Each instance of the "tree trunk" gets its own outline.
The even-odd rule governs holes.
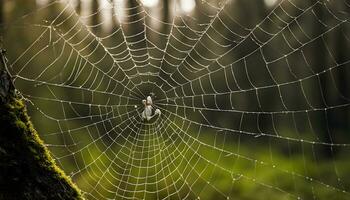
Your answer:
[[[27,111],[22,99],[15,95],[15,91],[11,79],[6,70],[6,65],[3,55],[3,51],[1,51],[1,56],[2,60],[0,70],[1,77],[0,84],[0,136],[0,199],[50,199],[55,200],[63,199],[72,200],[83,199],[80,192],[70,179],[66,176],[62,170],[57,167],[48,150],[44,145],[34,128],[27,114]]]
[[[98,33],[100,29],[100,26],[96,26],[100,21],[99,16],[99,11],[98,13],[99,5],[98,0],[93,0],[92,3],[92,9],[91,11],[93,15],[91,19],[91,25],[95,25],[95,26],[93,29],[95,33]]]
[[[81,0],[77,0],[76,12],[79,14],[81,14],[81,5],[82,7],[81,3],[82,4]]]

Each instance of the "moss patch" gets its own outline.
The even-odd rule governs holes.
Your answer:
[[[0,199],[48,199],[52,200],[59,199],[83,199],[78,189],[64,173],[56,165],[49,152],[38,135],[29,119],[26,109],[22,101],[17,99],[12,99],[6,105],[0,104]]]

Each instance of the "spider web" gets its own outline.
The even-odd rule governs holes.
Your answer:
[[[92,13],[79,13],[70,1],[53,1],[20,18],[7,29],[9,35],[14,32],[21,31],[28,35],[21,43],[5,40],[9,51],[10,71],[23,98],[32,105],[30,112],[42,138],[53,154],[56,161],[81,189],[86,199],[235,199],[247,195],[237,193],[243,184],[255,192],[276,194],[287,199],[323,199],[329,194],[345,200],[349,195],[349,181],[345,179],[348,170],[339,166],[338,160],[349,161],[346,155],[338,155],[337,151],[347,152],[350,145],[346,138],[335,128],[334,124],[347,124],[350,100],[339,81],[341,76],[347,81],[349,58],[349,14],[347,1],[293,0],[277,1],[274,6],[257,15],[250,12],[241,1],[198,1],[195,10],[190,13],[181,12],[176,1],[162,2],[158,8],[145,8],[140,1],[107,1],[101,1]],[[154,92],[154,106],[163,113],[148,123],[139,117],[143,109],[141,101]],[[330,162],[327,166],[327,174],[320,174],[315,167],[325,165],[321,151],[329,155]],[[108,12],[111,20],[95,20]],[[168,16],[163,17],[158,14],[168,7]],[[258,146],[262,146],[265,152],[263,157]],[[280,160],[281,153],[290,160]],[[339,121],[334,122],[334,116],[341,116]],[[256,6],[257,2],[249,2],[251,7]],[[314,52],[322,52],[321,56],[315,56]],[[302,160],[294,165],[295,158]],[[335,45],[334,38],[340,41]]]

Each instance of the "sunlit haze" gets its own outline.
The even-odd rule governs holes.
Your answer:
[[[279,0],[264,0],[265,4],[269,7],[270,7],[274,6],[277,2]]]
[[[194,9],[196,4],[195,5],[195,0],[180,0],[180,4],[181,8],[184,12],[190,12]]]
[[[159,0],[141,0],[142,4],[147,7],[152,7],[156,6],[159,2]]]

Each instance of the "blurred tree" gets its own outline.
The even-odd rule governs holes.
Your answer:
[[[170,10],[172,9],[170,4],[170,0],[164,0],[163,3],[163,21],[166,22],[170,22],[171,20],[171,14]],[[165,29],[161,32],[167,32],[167,26],[164,24],[162,24],[162,28]]]
[[[0,3],[0,48],[2,45],[2,39],[4,38],[2,38],[4,35],[4,30],[3,32],[4,26],[4,3],[2,0]]]
[[[81,3],[82,4],[81,0],[77,0],[76,11],[78,14],[81,14],[81,5],[82,7]]]
[[[333,73],[336,84],[336,86],[341,94],[336,94],[334,95],[337,99],[336,103],[341,105],[344,99],[350,99],[350,83],[348,77],[350,77],[350,70],[344,67],[337,73]],[[346,26],[342,26],[337,29],[335,36],[334,35],[335,40],[333,49],[336,49],[335,55],[335,59],[337,64],[341,64],[347,61],[348,57],[348,52],[344,49],[349,49],[349,43],[344,42],[344,34],[347,34],[347,30]],[[333,119],[331,122],[335,128],[343,130],[350,130],[350,123],[348,123],[348,117],[350,114],[349,112],[341,112],[336,114],[339,115],[334,117],[337,119]],[[339,7],[343,8],[344,13],[350,13],[350,8],[345,1],[338,1]],[[347,14],[343,17],[347,18],[350,16]]]
[[[329,55],[327,55],[327,49],[326,45],[328,44],[324,37],[321,37],[315,40],[315,44],[318,50],[313,51],[313,70],[317,73],[327,69],[326,68],[330,65]],[[322,113],[321,112],[315,124],[317,134],[322,142],[328,143],[332,143],[332,137],[330,131],[335,129],[334,128],[330,122],[334,116],[331,115],[326,111]],[[320,90],[314,90],[314,95],[318,101],[316,107],[324,107],[329,106],[327,100],[327,90],[332,84],[330,77],[326,74],[322,74],[317,77],[320,85]],[[322,6],[315,6],[313,10],[316,18],[319,22],[317,23],[313,23],[312,35],[316,36],[322,34],[325,30],[325,26],[321,22],[327,22],[326,12]],[[330,146],[322,145],[319,150],[323,158],[332,158],[335,152],[334,147]],[[311,0],[309,4],[314,4],[318,2],[317,0]],[[314,87],[313,85],[310,87]]]
[[[2,25],[4,22],[4,13],[3,15],[4,11],[4,3],[2,0],[0,3],[0,24]]]
[[[92,5],[91,10],[92,14],[91,23],[92,25],[96,25],[100,22],[100,18],[99,13],[101,13],[97,10],[99,10],[99,4],[98,0],[92,0]],[[94,30],[95,33],[98,33],[100,28],[99,27],[101,26],[94,26],[93,30]]]
[[[111,30],[113,34],[116,30],[117,30],[119,26],[118,24],[117,17],[118,13],[116,11],[116,6],[117,6],[114,2],[113,0],[112,4],[113,8],[112,6],[112,17],[111,21],[112,19],[112,24],[113,28]]]

